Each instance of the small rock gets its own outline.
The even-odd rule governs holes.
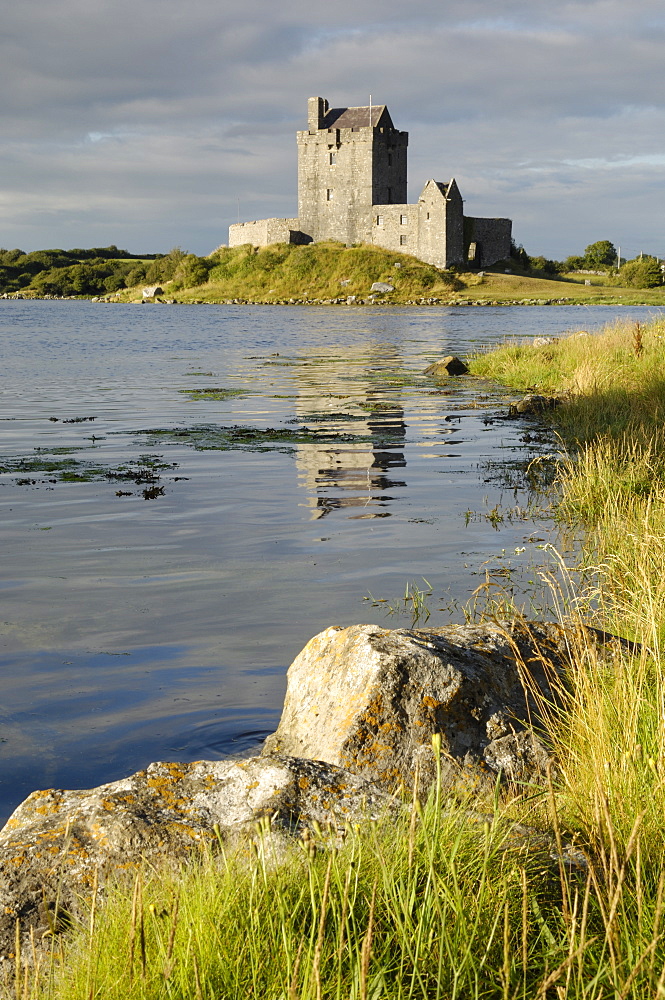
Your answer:
[[[394,291],[394,286],[384,282],[375,282],[371,285],[370,292],[388,293]]]
[[[549,337],[539,337],[541,336],[533,338],[532,345],[535,348],[546,346],[555,343],[557,338]]]
[[[520,415],[536,415],[561,405],[561,400],[555,397],[551,397],[535,394],[529,394],[515,404],[511,404],[507,415],[512,417]]]
[[[429,375],[460,375],[467,374],[469,370],[465,363],[455,356],[448,356],[434,363],[424,370],[424,374]]]

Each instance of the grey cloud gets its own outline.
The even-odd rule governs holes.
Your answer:
[[[295,213],[295,129],[304,124],[306,97],[318,93],[337,104],[362,104],[369,98],[389,105],[397,126],[410,131],[410,173],[414,191],[429,177],[455,174],[473,212],[511,215],[528,250],[562,256],[604,235],[608,192],[614,190],[613,212],[627,231],[658,240],[657,214],[645,208],[657,194],[652,176],[664,151],[665,118],[662,55],[665,19],[661,0],[567,0],[503,0],[498,15],[495,0],[337,0],[332,19],[330,4],[305,0],[227,2],[166,0],[27,0],[7,7],[0,39],[0,78],[4,148],[0,156],[0,243],[30,246],[64,244],[60,231],[75,233],[71,245],[134,241],[142,249],[165,249],[177,242],[201,253],[224,241],[226,225],[237,217],[238,198],[244,218]],[[98,236],[101,223],[114,229],[110,237]],[[168,227],[157,209],[169,205]]]

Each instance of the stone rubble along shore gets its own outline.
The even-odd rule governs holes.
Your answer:
[[[33,792],[16,810],[0,834],[0,961],[13,959],[18,921],[25,956],[53,939],[53,933],[82,918],[95,884],[102,889],[110,874],[136,869],[143,863],[179,864],[220,842],[236,847],[258,839],[279,858],[294,841],[325,832],[335,840],[352,824],[406,808],[400,793],[412,793],[415,780],[421,798],[431,786],[438,770],[431,737],[441,740],[440,770],[444,790],[470,792],[494,786],[497,781],[541,782],[552,760],[539,734],[542,704],[556,702],[580,632],[552,624],[514,624],[390,630],[374,625],[328,628],[311,640],[289,668],[287,693],[281,722],[258,756],[247,759],[152,764],[138,773],[90,790],[66,791],[55,789]],[[610,637],[587,630],[590,636],[605,643]],[[531,832],[542,847],[542,835]]]

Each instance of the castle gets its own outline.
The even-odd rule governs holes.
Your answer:
[[[447,183],[428,180],[416,204],[407,204],[407,132],[396,130],[386,105],[371,105],[364,107],[330,108],[326,99],[314,96],[308,100],[308,129],[297,133],[298,157],[298,218],[274,218],[231,225],[229,229],[229,247],[250,243],[259,246],[282,242],[303,244],[327,240],[339,241],[348,245],[366,243],[409,254],[442,269],[454,264],[480,268],[509,257],[511,244],[511,220],[503,218],[477,218],[463,215],[463,201],[454,178]]]

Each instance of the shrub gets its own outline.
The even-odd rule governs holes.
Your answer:
[[[646,256],[625,263],[619,272],[619,284],[637,288],[648,288],[655,287],[662,283],[663,275],[658,261],[655,257]]]

